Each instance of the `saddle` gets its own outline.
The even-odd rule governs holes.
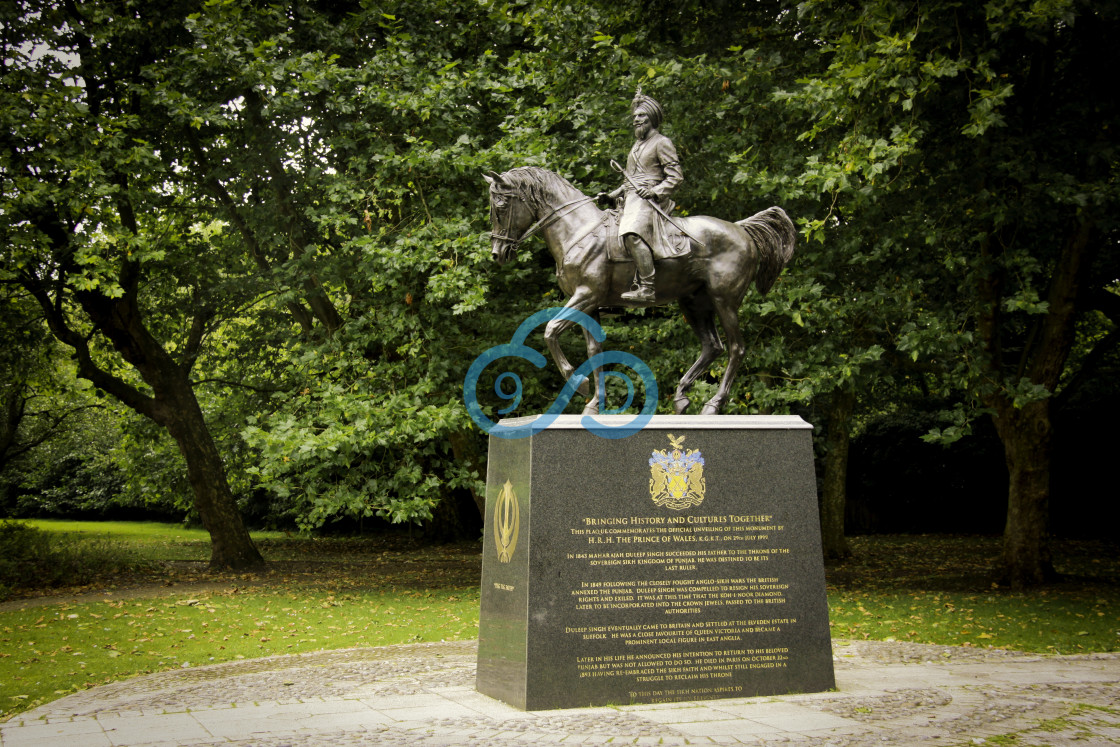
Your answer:
[[[659,217],[656,223],[656,235],[651,248],[654,260],[674,258],[685,256],[691,251],[689,238],[681,230],[664,219]],[[618,232],[621,210],[606,211],[604,223],[594,231],[595,237],[606,244],[608,258],[609,262],[632,262],[631,258]]]

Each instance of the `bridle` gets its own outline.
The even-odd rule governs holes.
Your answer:
[[[581,204],[594,200],[594,197],[582,195],[580,197],[566,202],[552,209],[547,215],[530,226],[519,238],[511,237],[509,224],[512,219],[512,210],[508,210],[505,225],[498,225],[499,232],[492,231],[490,235],[492,241],[500,241],[511,246],[515,251],[519,244],[550,224],[571,212],[560,212],[568,208],[574,208]],[[495,192],[494,197],[521,199],[518,193],[512,191],[508,192]]]

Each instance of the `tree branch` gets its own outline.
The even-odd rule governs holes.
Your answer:
[[[290,387],[260,387],[251,385],[241,381],[234,381],[218,377],[209,377],[204,379],[192,380],[192,386],[214,383],[236,388],[240,388],[261,393],[277,393],[289,391]]]
[[[1064,243],[1053,272],[1048,299],[1049,306],[1037,343],[1030,352],[1031,358],[1028,374],[1031,381],[1054,391],[1058,384],[1073,342],[1077,309],[1076,298],[1086,261],[1093,228],[1091,221],[1082,219]]]
[[[63,423],[77,413],[89,409],[100,409],[104,406],[97,404],[89,404],[69,409],[57,415],[51,415],[47,413],[32,413],[25,417],[34,417],[41,416],[47,418],[48,423],[40,433],[30,440],[14,446],[15,442],[15,436],[19,428],[19,422],[12,426],[0,441],[0,467],[5,464],[27,453],[44,443],[55,435]],[[26,404],[27,398],[21,398]]]
[[[281,213],[288,220],[290,237],[289,241],[299,253],[310,243],[307,237],[311,232],[304,227],[304,220],[294,208],[289,198],[297,192],[279,156],[273,148],[261,148],[260,153],[270,176],[269,187]],[[321,284],[314,275],[308,274],[303,280],[304,295],[315,316],[331,335],[343,325],[342,317],[325,293]],[[264,101],[257,90],[250,90],[245,93],[246,112],[255,132],[266,133],[269,125],[262,113]]]
[[[197,359],[206,330],[206,325],[215,315],[212,309],[204,307],[193,316],[190,330],[184,346],[183,358],[180,364],[185,372],[189,373]]]
[[[62,290],[57,290],[53,299],[44,284],[37,276],[25,271],[20,277],[20,283],[36,301],[43,311],[48,327],[56,338],[73,349],[78,365],[78,375],[90,381],[99,388],[115,397],[138,413],[154,418],[156,404],[154,399],[142,393],[131,385],[101,369],[94,361],[88,343],[88,338],[81,335],[69,325],[62,307]]]
[[[225,214],[241,235],[252,258],[262,270],[271,271],[271,265],[255,234],[248,225],[228,191],[215,174],[209,158],[193,132],[188,132],[189,146],[204,176],[204,184],[220,205]],[[313,330],[313,322],[311,316],[301,304],[290,300],[286,305],[294,318],[307,335]]]
[[[1120,295],[1111,291],[1106,288],[1097,288],[1088,294],[1087,301],[1088,307],[1099,311],[1105,315],[1114,324],[1120,326]]]
[[[1063,407],[1072,399],[1093,373],[1101,365],[1105,358],[1120,346],[1120,327],[1117,327],[1096,344],[1090,352],[1082,361],[1075,375],[1065,384],[1057,398],[1056,404],[1059,408]]]

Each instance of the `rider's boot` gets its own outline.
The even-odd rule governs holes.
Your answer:
[[[626,301],[644,303],[653,303],[655,299],[654,282],[655,272],[651,249],[643,241],[634,235],[627,235],[626,243],[632,257],[637,265],[638,287],[634,290],[622,293],[621,298]]]

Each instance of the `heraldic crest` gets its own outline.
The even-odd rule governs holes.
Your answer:
[[[656,506],[679,510],[700,505],[704,499],[706,486],[703,474],[704,460],[699,450],[685,450],[683,445],[686,436],[675,437],[668,433],[671,449],[653,450],[649,463],[651,469],[650,488],[651,497]]]

